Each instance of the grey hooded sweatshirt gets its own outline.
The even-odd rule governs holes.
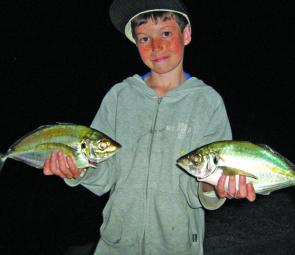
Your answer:
[[[81,178],[66,180],[67,184],[73,186],[81,184],[99,196],[110,191],[110,197],[103,212],[103,223],[100,230],[101,238],[97,247],[95,254],[100,255],[192,255],[203,254],[204,222],[204,214],[203,207],[210,209],[218,209],[225,201],[217,198],[214,192],[202,192],[201,187],[195,179],[176,166],[176,160],[185,153],[203,145],[218,140],[231,140],[231,129],[222,98],[214,89],[195,77],[189,78],[181,85],[172,90],[160,98],[137,74],[120,83],[113,86],[104,98],[91,126],[103,132],[119,142],[122,146],[121,150],[113,157],[99,164],[98,168],[89,168]]]

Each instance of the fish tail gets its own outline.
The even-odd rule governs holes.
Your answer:
[[[4,155],[0,153],[0,173],[4,165],[6,159],[5,155]]]

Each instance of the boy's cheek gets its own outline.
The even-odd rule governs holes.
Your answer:
[[[149,48],[145,46],[141,46],[137,48],[139,49],[138,50],[140,55],[143,60],[147,58],[149,56],[149,52],[150,52]]]
[[[137,47],[140,52],[146,52],[150,50],[150,46],[149,48],[148,44],[137,44]]]

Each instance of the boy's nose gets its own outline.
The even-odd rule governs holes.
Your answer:
[[[153,41],[152,39],[152,44],[151,44],[153,52],[154,51],[156,51],[162,49],[163,46],[161,40],[159,39],[155,39]]]

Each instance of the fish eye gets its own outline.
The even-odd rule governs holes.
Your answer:
[[[194,164],[198,164],[200,162],[200,158],[197,156],[193,156],[192,159],[192,163]]]
[[[111,144],[109,142],[105,141],[101,141],[100,143],[99,141],[98,147],[100,150],[104,150]]]
[[[216,156],[214,156],[213,159],[214,164],[216,165],[218,162],[218,160]]]
[[[82,143],[81,144],[81,148],[84,149],[86,148],[86,143],[84,142]]]

